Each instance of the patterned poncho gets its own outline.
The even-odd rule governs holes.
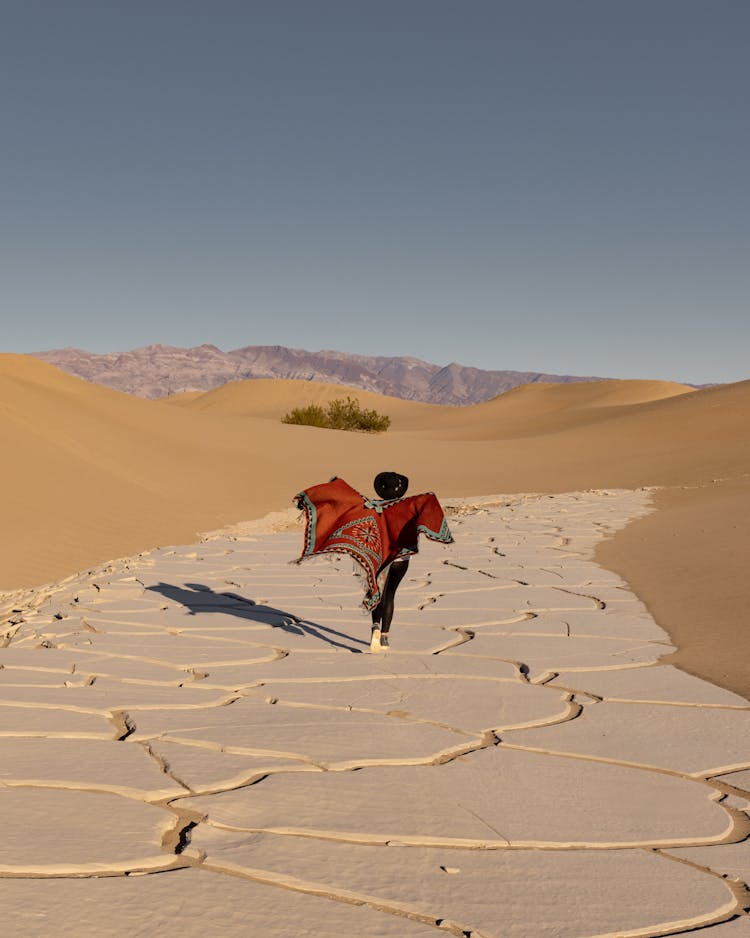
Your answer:
[[[377,575],[395,559],[418,553],[418,534],[446,544],[454,542],[442,508],[433,492],[391,500],[369,499],[363,496],[342,479],[334,478],[329,482],[306,489],[295,496],[295,502],[305,513],[306,526],[303,553],[297,562],[325,552],[343,552],[353,557],[366,575],[367,591],[363,603],[366,609],[372,610],[382,597]]]

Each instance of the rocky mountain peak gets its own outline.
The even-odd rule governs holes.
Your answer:
[[[209,343],[190,348],[154,344],[124,352],[97,354],[71,348],[37,352],[35,356],[82,378],[142,397],[157,398],[184,390],[209,390],[232,380],[263,378],[298,379],[334,383],[401,398],[439,404],[463,405],[481,402],[521,384],[542,381],[556,383],[597,380],[591,377],[480,369],[452,362],[443,366],[426,362],[411,356],[367,356],[330,350],[314,352],[280,346],[247,346],[226,352]]]

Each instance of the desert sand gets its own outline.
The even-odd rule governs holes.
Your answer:
[[[749,697],[750,630],[747,626],[750,586],[743,567],[750,508],[750,381],[697,391],[681,385],[657,381],[613,381],[563,385],[528,385],[472,407],[440,407],[309,382],[257,380],[232,383],[211,392],[151,402],[84,382],[28,356],[0,355],[0,431],[6,447],[0,478],[5,493],[0,554],[0,591],[52,581],[102,561],[161,545],[192,542],[200,532],[288,508],[292,495],[306,486],[339,474],[365,493],[379,468],[395,468],[411,477],[411,491],[435,490],[442,496],[565,492],[591,489],[656,487],[655,511],[598,548],[600,560],[625,577],[677,644],[676,664]],[[279,419],[292,407],[350,395],[392,417],[391,429],[378,437],[285,425]]]

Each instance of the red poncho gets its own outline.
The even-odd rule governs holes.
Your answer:
[[[305,513],[306,524],[303,553],[297,562],[323,552],[342,552],[351,555],[364,571],[368,588],[364,601],[368,611],[376,606],[381,596],[377,575],[397,558],[418,553],[418,534],[446,544],[454,542],[442,508],[433,492],[392,500],[367,499],[342,479],[334,478],[329,482],[306,489],[295,497],[295,502]]]

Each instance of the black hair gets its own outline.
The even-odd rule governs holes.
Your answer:
[[[407,477],[398,473],[390,471],[379,472],[376,476],[373,483],[374,488],[378,496],[382,499],[388,500],[400,498],[406,493],[408,487],[409,481]]]

